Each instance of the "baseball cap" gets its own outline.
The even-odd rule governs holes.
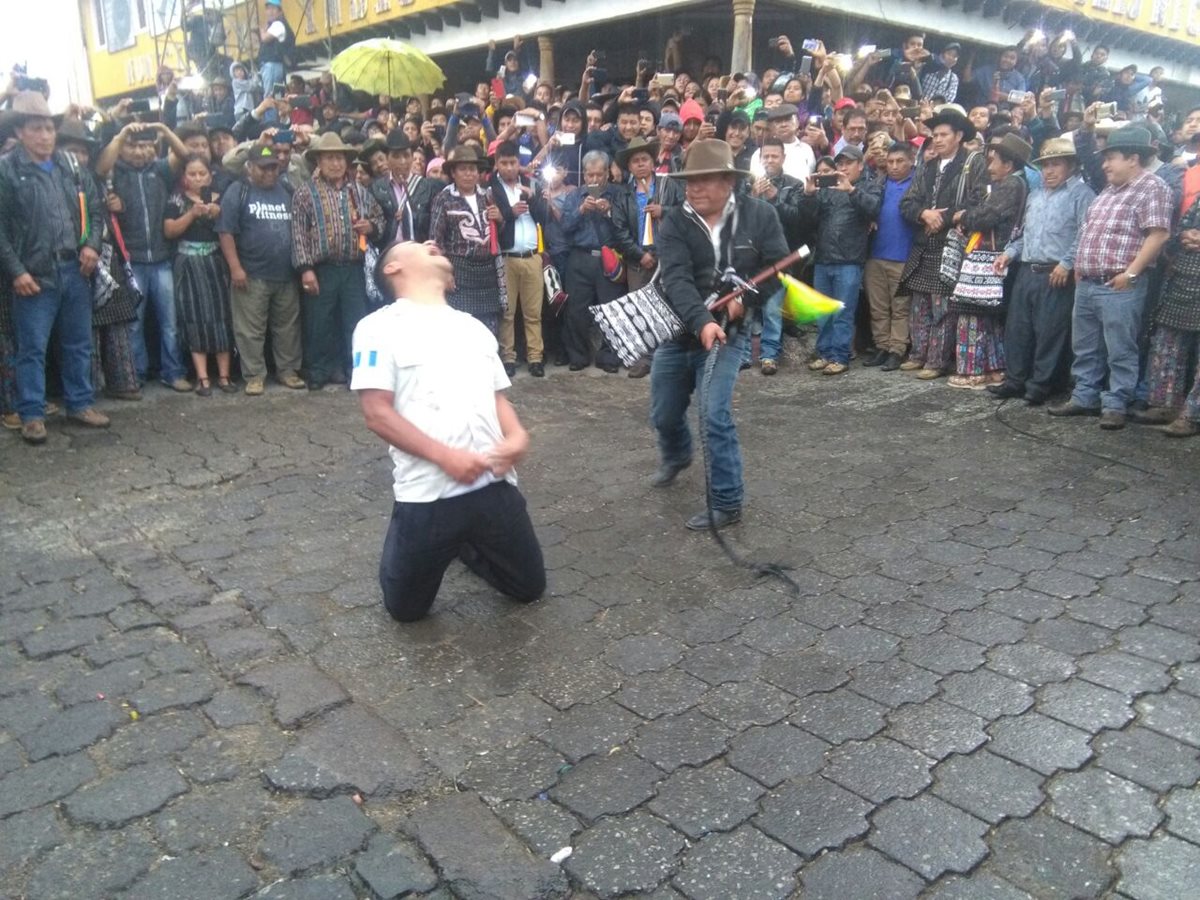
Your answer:
[[[272,146],[268,145],[256,148],[249,154],[248,161],[253,164],[261,166],[272,165],[279,165],[280,161],[278,154],[275,152]]]
[[[769,120],[782,119],[793,116],[797,116],[799,112],[796,106],[792,104],[784,103],[767,111]]]
[[[852,145],[848,145],[838,152],[834,158],[835,162],[840,159],[845,158],[856,161],[862,161],[864,158],[863,151],[857,147]]]
[[[658,124],[658,128],[667,128],[675,130],[682,131],[682,123],[678,115],[671,112],[663,112],[660,117]]]

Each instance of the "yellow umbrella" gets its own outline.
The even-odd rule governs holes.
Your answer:
[[[433,93],[444,85],[446,79],[441,69],[426,54],[403,42],[394,39],[378,38],[358,42],[340,53],[331,62],[331,72],[338,81],[352,88],[376,95],[384,94],[393,97],[402,97]]]

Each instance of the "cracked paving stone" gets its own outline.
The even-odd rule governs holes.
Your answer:
[[[403,794],[424,786],[430,776],[427,767],[401,732],[357,706],[349,705],[333,711],[317,722],[309,725],[298,733],[298,741],[278,762],[264,770],[267,781],[277,790],[321,796],[339,792],[359,791],[367,796],[387,796]]]
[[[1189,841],[1200,844],[1200,788],[1178,789],[1171,792],[1166,801],[1164,808],[1169,817],[1168,822],[1168,831]]]
[[[741,731],[751,726],[772,724],[786,717],[794,697],[768,684],[756,680],[746,682],[726,684],[712,689],[706,694],[699,705],[701,711],[724,724],[734,731]]]
[[[264,719],[264,707],[254,695],[253,691],[247,688],[230,688],[217,692],[203,708],[204,713],[217,728],[226,728],[257,723]]]
[[[550,791],[551,798],[586,819],[595,820],[602,816],[619,814],[631,810],[654,794],[656,785],[664,774],[654,766],[629,752],[616,752],[611,754],[591,756],[563,773],[557,786]]]
[[[1097,764],[1111,772],[1129,779],[1156,792],[1165,792],[1173,787],[1193,785],[1200,779],[1200,750],[1135,724],[1123,731],[1104,732],[1093,739],[1093,747],[1097,754]]]
[[[762,653],[742,644],[728,643],[706,645],[690,650],[686,653],[681,663],[682,669],[714,686],[726,683],[748,679],[756,675],[768,657]]]
[[[834,744],[840,744],[848,740],[864,740],[871,737],[885,727],[886,707],[856,693],[846,687],[828,693],[808,695],[797,702],[794,713],[789,721],[793,724]]]
[[[705,682],[681,671],[648,672],[629,679],[612,699],[643,718],[652,719],[667,714],[679,714],[691,708],[710,687]]]
[[[673,874],[677,866],[677,857],[687,844],[686,839],[679,833],[648,813],[639,811],[627,816],[607,818],[585,832],[577,841],[574,852],[565,863],[566,869],[588,890],[606,900],[637,891],[648,891]]]
[[[172,753],[184,750],[206,733],[204,722],[195,712],[188,710],[171,711],[139,721],[132,727],[127,727],[119,731],[110,739],[96,746],[94,754],[101,763],[112,768],[126,768],[133,765],[157,761]]]
[[[101,694],[110,699],[123,697],[133,693],[157,673],[142,658],[133,658],[113,661],[67,682],[55,691],[55,697],[65,706],[72,706],[94,700]]]
[[[753,780],[718,761],[699,769],[681,768],[657,787],[657,796],[648,803],[649,809],[694,840],[698,839],[711,832],[722,832],[730,830],[757,812],[756,800],[764,793],[764,788]]]
[[[1109,651],[1083,657],[1079,664],[1079,677],[1111,689],[1131,694],[1160,691],[1172,684],[1166,665],[1118,651]]]
[[[272,807],[268,801],[269,795],[257,782],[244,781],[219,785],[208,791],[194,791],[165,807],[152,820],[157,840],[172,853],[177,854],[242,843],[258,830]]]
[[[1091,736],[1086,732],[1031,711],[1023,715],[1003,718],[988,727],[992,739],[989,750],[1048,776],[1059,769],[1078,769],[1089,759],[1092,752],[1088,744]]]
[[[130,721],[128,715],[118,709],[110,701],[94,701],[75,706],[55,715],[38,728],[21,736],[19,740],[26,750],[29,760],[35,761],[52,756],[64,756],[81,750],[112,734],[118,726]]]
[[[813,693],[831,691],[848,681],[847,663],[842,659],[816,649],[777,653],[761,669],[761,678],[797,697],[804,697]]]
[[[28,900],[106,900],[125,895],[129,886],[148,870],[160,856],[153,844],[138,831],[128,829],[118,832],[75,832],[69,841],[52,850],[33,867],[24,897]]]
[[[803,887],[800,895],[809,900],[903,900],[917,897],[925,884],[909,869],[886,858],[871,848],[860,845],[846,850],[838,850],[825,854],[803,870],[801,877]]]
[[[855,691],[888,706],[919,702],[929,699],[937,692],[938,674],[918,667],[899,659],[895,659],[880,663],[866,663],[853,670],[853,687]]]
[[[1048,685],[1040,690],[1037,710],[1046,715],[1088,731],[1097,732],[1106,728],[1121,728],[1133,718],[1132,699],[1126,695],[1097,686],[1080,679],[1071,679],[1065,682]]]
[[[43,807],[38,809],[16,815],[0,821],[0,874],[30,860],[63,842],[65,835],[53,808]]]
[[[1100,896],[1115,874],[1109,862],[1110,847],[1093,837],[1043,813],[1038,813],[1027,819],[1011,820],[1000,825],[992,834],[989,841],[992,852],[987,868],[1008,881],[1038,897],[1047,900],[1075,900]]]
[[[790,778],[813,774],[823,766],[825,751],[830,748],[827,743],[790,724],[779,723],[770,726],[749,728],[732,740],[728,760],[730,765],[769,787],[773,787]]]
[[[562,847],[571,845],[576,834],[584,828],[572,814],[553,803],[541,799],[533,801],[507,801],[496,806],[494,811],[516,835],[528,845],[539,856],[549,858]]]
[[[438,878],[420,852],[406,842],[397,842],[395,838],[380,834],[373,838],[365,851],[355,859],[355,873],[372,892],[372,896],[385,900],[393,900],[410,894],[431,891],[437,886]]]
[[[1043,801],[1042,775],[986,751],[979,751],[969,755],[952,757],[939,764],[934,771],[935,783],[933,789],[937,795],[977,817],[993,824],[1006,817],[1023,817],[1033,812]]]
[[[91,759],[84,752],[68,756],[51,758],[30,764],[9,774],[0,781],[0,818],[12,813],[35,808],[62,798],[98,776],[98,772]]]
[[[668,773],[683,765],[699,766],[724,753],[731,733],[723,726],[694,709],[677,716],[666,716],[641,726],[632,745],[638,755],[648,760]]]
[[[46,627],[23,636],[19,640],[22,650],[32,659],[40,659],[79,648],[92,643],[102,636],[111,633],[112,629],[108,622],[100,617],[70,620]]]
[[[190,900],[225,900],[242,897],[258,886],[258,879],[253,869],[232,849],[220,847],[202,854],[188,854],[173,858],[166,858],[154,869],[130,888],[130,895],[141,900],[176,900],[185,896]]]
[[[879,803],[895,797],[911,797],[925,788],[931,781],[929,770],[934,761],[921,753],[886,737],[876,737],[867,741],[846,743],[830,751],[823,775],[875,803]]]
[[[750,826],[743,826],[730,833],[708,835],[687,852],[680,871],[673,881],[674,886],[692,900],[782,900],[793,895],[796,884],[795,874],[803,860],[787,848]]]
[[[564,758],[541,742],[531,739],[510,748],[496,747],[483,756],[476,757],[458,777],[458,782],[477,791],[490,803],[506,800],[522,800],[531,798],[554,785],[567,762]]]
[[[547,861],[536,859],[487,807],[477,797],[467,794],[454,794],[440,797],[411,812],[401,828],[415,838],[440,872],[448,888],[457,896],[484,899],[518,897],[530,900],[563,896],[566,892],[566,880],[558,866]]]
[[[348,879],[344,875],[334,874],[326,874],[303,879],[289,880],[282,880],[268,886],[253,895],[254,900],[355,900],[356,894]]]
[[[609,700],[603,700],[594,704],[577,704],[558,717],[544,736],[548,742],[570,760],[576,761],[595,753],[606,753],[611,749],[626,742],[642,720],[632,713]]]
[[[916,637],[905,641],[901,655],[903,659],[916,665],[943,674],[970,671],[983,665],[985,648],[978,644],[944,633],[938,633]]]
[[[872,816],[873,830],[868,840],[876,848],[930,880],[934,880],[947,872],[965,873],[986,856],[989,849],[982,839],[989,825],[927,793],[911,800],[891,800]]]
[[[907,705],[889,715],[888,735],[936,760],[954,753],[968,753],[989,740],[983,729],[985,723],[983,719],[965,710],[934,699],[924,703]]]
[[[604,656],[604,660],[612,667],[628,675],[636,675],[644,672],[661,670],[673,665],[681,659],[685,648],[682,643],[666,635],[650,634],[624,637],[610,645]]]
[[[345,702],[349,697],[338,683],[313,666],[303,662],[285,661],[259,667],[241,676],[238,680],[238,684],[246,684],[264,691],[274,700],[274,716],[283,728],[294,728],[305,719]]]
[[[77,823],[105,828],[117,828],[133,820],[156,812],[172,799],[189,791],[189,786],[174,765],[166,761],[158,761],[130,767],[82,789],[69,797],[64,803],[64,810],[71,820]]]
[[[866,817],[873,807],[859,797],[818,775],[813,775],[791,780],[761,798],[759,814],[752,821],[758,828],[798,853],[810,858],[826,848],[839,847],[847,841],[865,833],[869,827]]]
[[[1164,817],[1157,807],[1155,794],[1139,786],[1102,769],[1090,767],[1085,770],[1060,776],[1050,781],[1047,791],[1052,801],[1050,810],[1053,815],[1114,845],[1119,844],[1130,836],[1147,837]]]
[[[349,796],[340,796],[326,800],[303,800],[275,818],[268,824],[258,845],[258,853],[266,861],[288,875],[296,875],[328,866],[364,847],[376,827]]]
[[[169,709],[187,707],[197,705],[209,700],[217,690],[218,682],[209,675],[200,673],[181,673],[161,676],[148,682],[130,697],[130,702],[143,715],[150,715]]]
[[[1121,874],[1117,889],[1135,900],[1175,900],[1179,898],[1200,896],[1200,847],[1169,836],[1160,836],[1148,841],[1131,841],[1119,850],[1116,861]]]
[[[1200,746],[1200,699],[1172,689],[1160,695],[1145,696],[1137,701],[1136,708],[1141,717],[1140,724],[1169,736],[1196,746]]]
[[[1073,657],[1063,652],[1033,644],[1024,643],[993,648],[988,654],[990,668],[1006,676],[1037,686],[1052,682],[1063,681],[1075,673],[1076,667]]]

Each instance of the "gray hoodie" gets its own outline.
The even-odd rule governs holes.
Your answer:
[[[244,70],[249,70],[244,64],[236,61],[230,64],[229,73],[232,93],[234,100],[234,114],[235,120],[245,113],[252,111],[256,107],[255,92],[258,82],[257,76],[245,79],[237,78],[234,74],[234,69],[239,66]]]

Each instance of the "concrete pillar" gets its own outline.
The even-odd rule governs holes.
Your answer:
[[[554,47],[553,36],[546,36],[538,36],[539,60],[539,80],[555,85]]]
[[[755,7],[755,0],[732,0],[732,4],[734,16],[730,72],[743,72],[752,70],[753,15]]]

